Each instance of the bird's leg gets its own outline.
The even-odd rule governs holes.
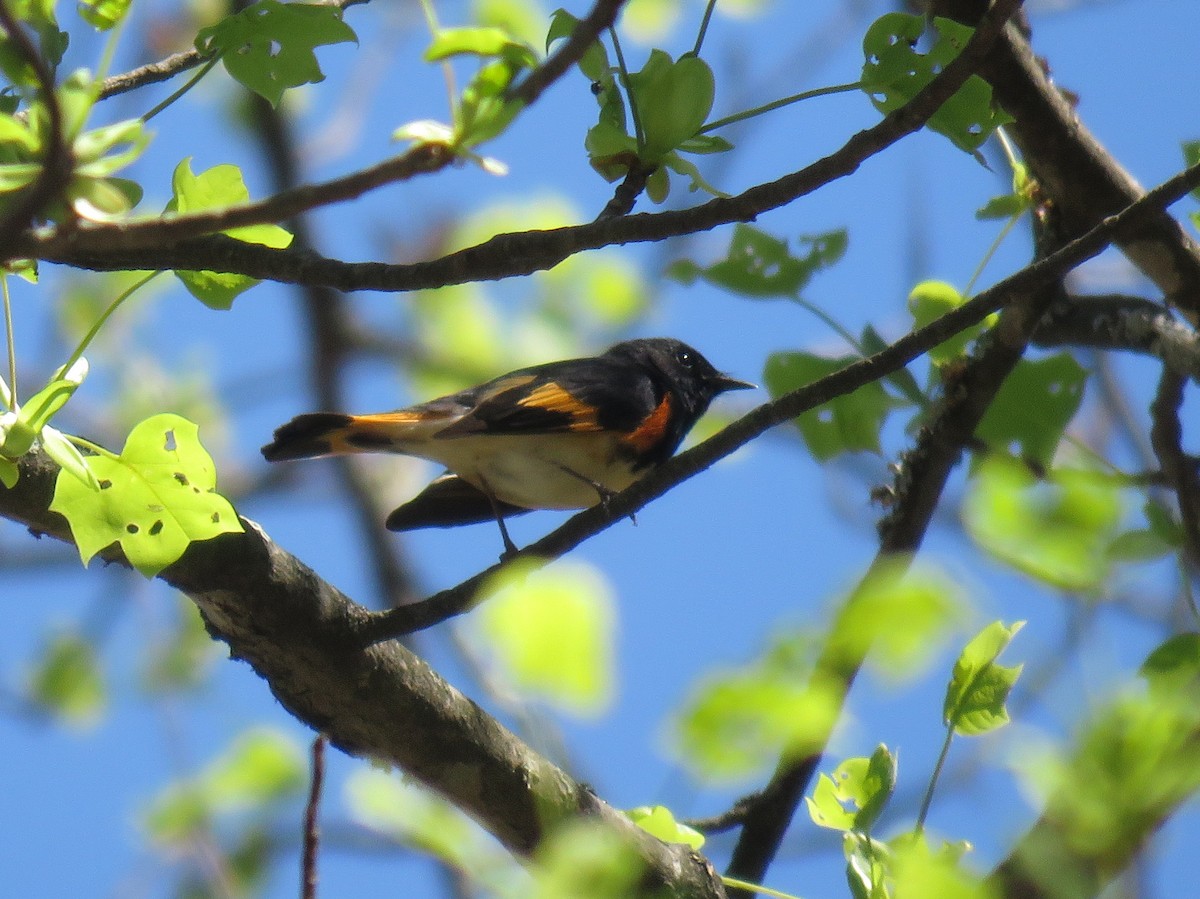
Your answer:
[[[519,550],[508,533],[500,506],[493,492],[485,479],[480,476],[480,485],[492,508],[493,513],[501,534],[505,549],[499,558],[501,562],[507,561],[518,554]]]
[[[564,465],[558,463],[558,467],[565,473],[582,481],[590,486],[597,492],[600,503],[607,509],[610,500],[617,495],[618,491],[615,491]],[[634,513],[630,513],[629,517],[632,523],[636,526],[636,518]]]

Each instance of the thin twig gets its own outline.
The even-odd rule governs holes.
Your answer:
[[[302,841],[302,870],[301,893],[302,899],[316,899],[318,878],[317,862],[320,839],[319,819],[318,815],[325,772],[325,752],[327,740],[323,734],[318,734],[313,741],[311,752],[312,763],[310,789],[305,811]]]

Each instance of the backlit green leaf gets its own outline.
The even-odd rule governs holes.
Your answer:
[[[644,141],[641,156],[643,163],[654,164],[661,160],[664,155],[695,135],[703,125],[712,108],[715,90],[713,74],[707,63],[698,57],[689,55],[674,61],[662,50],[654,49],[641,72],[630,73],[629,80],[642,125]]]
[[[496,658],[514,684],[571,712],[593,714],[602,710],[612,697],[614,605],[609,587],[595,570],[579,564],[559,563],[549,568],[534,571],[522,565],[510,566],[499,574],[487,588],[491,595],[478,612],[480,628]]]
[[[1006,705],[1007,698],[1024,665],[1009,667],[998,665],[996,659],[1024,624],[1021,620],[1008,627],[998,621],[987,626],[967,644],[956,661],[944,700],[943,721],[957,733],[967,735],[982,734],[1001,726],[1009,721]]]
[[[172,178],[173,196],[165,209],[167,213],[189,213],[238,205],[249,201],[249,194],[239,169],[233,165],[217,165],[197,175],[191,171],[191,158],[187,157],[177,165]],[[192,295],[211,308],[225,310],[230,308],[234,299],[260,281],[243,275],[205,271],[175,271],[176,275]],[[294,236],[282,228],[272,224],[260,224],[229,229],[224,233],[233,238],[278,249],[289,246]]]
[[[685,844],[698,851],[705,843],[705,836],[695,829],[677,821],[670,809],[660,805],[654,806],[642,806],[626,811],[626,815],[641,828],[664,842]]]
[[[179,558],[191,542],[209,539],[222,533],[239,532],[243,529],[230,503],[215,492],[216,478],[213,462],[198,441],[197,425],[172,414],[160,414],[140,423],[130,434],[120,457],[94,456],[87,460],[102,489],[93,490],[69,474],[59,472],[51,509],[66,517],[85,566],[97,552],[119,542],[130,564],[150,578]]]
[[[853,758],[843,761],[831,776],[821,774],[812,796],[805,799],[811,819],[819,826],[844,831],[868,832],[885,807],[895,789],[897,772],[897,758],[882,743],[869,758]]]
[[[1101,473],[1081,470],[1056,470],[1039,480],[1023,464],[1005,457],[991,457],[978,464],[962,509],[968,533],[991,554],[1040,581],[1071,590],[1095,590],[1106,584],[1112,563],[1109,551],[1123,510],[1117,482]]]
[[[96,28],[103,31],[111,29],[125,17],[131,4],[132,0],[78,0],[77,8],[81,16],[90,24]]]

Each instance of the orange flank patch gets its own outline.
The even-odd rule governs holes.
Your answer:
[[[668,392],[663,398],[655,409],[642,422],[637,428],[624,437],[624,442],[639,453],[645,453],[651,451],[662,440],[670,421],[672,412],[671,397]]]
[[[566,428],[571,431],[593,431],[600,430],[596,408],[581,401],[556,383],[548,382],[517,401],[520,406],[564,414],[570,417],[570,423]]]

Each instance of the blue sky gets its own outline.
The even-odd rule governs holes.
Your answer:
[[[887,480],[887,462],[910,441],[896,425],[886,431],[885,454],[821,466],[804,452],[791,428],[780,428],[644,509],[636,526],[620,522],[570,555],[600,572],[616,597],[618,690],[610,711],[592,720],[555,719],[581,778],[618,807],[662,802],[684,815],[716,813],[757,781],[712,786],[695,783],[673,762],[665,734],[672,714],[707,671],[752,659],[778,628],[820,622],[876,551],[870,488]],[[146,849],[137,822],[148,801],[173,778],[201,767],[247,726],[276,727],[304,747],[309,739],[245,665],[219,660],[210,684],[188,702],[148,697],[136,687],[144,647],[172,621],[176,600],[163,588],[98,564],[82,574],[71,552],[42,546],[11,525],[0,531],[0,564],[32,549],[53,557],[44,569],[6,571],[8,625],[0,636],[0,682],[12,696],[54,629],[78,627],[97,634],[115,701],[99,723],[80,731],[0,706],[0,738],[10,761],[0,779],[0,871],[13,896],[160,895],[164,860]],[[972,211],[1006,188],[1007,174],[988,171],[935,135],[920,134],[867,162],[856,175],[758,220],[758,227],[791,238],[846,227],[851,239],[846,257],[804,293],[856,333],[869,323],[891,338],[908,328],[904,299],[915,280],[939,277],[963,287],[996,233]],[[1036,44],[1061,84],[1080,95],[1080,118],[1147,187],[1181,168],[1180,141],[1200,136],[1189,94],[1200,9],[1192,0],[1031,5]],[[220,315],[201,307],[175,286],[134,305],[126,324],[144,362],[179,378],[203,371],[230,417],[225,431],[207,437],[226,483],[263,474],[257,449],[281,421],[308,408],[303,333],[295,301],[286,289],[263,284]],[[596,112],[586,81],[573,72],[486,150],[510,166],[507,178],[461,167],[322,212],[314,222],[318,245],[328,256],[375,259],[396,243],[419,245],[430,229],[482,205],[563,197],[581,221],[592,218],[612,192],[587,166],[581,141]],[[959,789],[948,784],[933,806],[932,828],[976,845],[976,864],[988,868],[1037,813],[1007,767],[1042,739],[1062,739],[1112,684],[1126,681],[1160,637],[1154,627],[1122,607],[1099,605],[1088,616],[1085,651],[1072,652],[1038,696],[1017,691],[1018,723],[995,737],[958,743],[950,768],[969,777]],[[447,117],[439,75],[419,61],[424,32],[400,27],[408,12],[377,3],[347,13],[361,43],[318,51],[329,80],[299,95],[301,148],[309,177],[329,178],[394,153],[387,135],[405,120]],[[715,18],[706,46],[718,83],[715,116],[805,89],[855,80],[861,65],[858,37],[884,5],[823,2],[768,4],[762,18]],[[763,360],[780,350],[845,351],[836,336],[796,304],[747,301],[698,284],[688,288],[660,278],[666,263],[683,255],[703,262],[723,255],[728,228],[683,242],[602,252],[640,266],[653,300],[632,334],[680,336],[736,377],[761,381]],[[1024,686],[1052,667],[1079,608],[984,557],[955,526],[961,480],[954,480],[923,555],[961,581],[974,609],[962,636],[993,618],[1029,620],[1007,659],[1029,663]],[[947,647],[924,679],[898,686],[870,673],[857,685],[833,755],[867,754],[882,741],[900,752],[902,807],[891,824],[910,819],[940,744],[941,691],[953,654]],[[731,132],[737,151],[700,164],[729,193],[802,167],[878,118],[863,95],[851,94],[806,102]],[[327,470],[296,481],[290,492],[247,501],[239,509],[347,594],[370,605],[372,588],[354,526]],[[254,197],[269,191],[256,151],[221,106],[228,90],[218,77],[154,122],[155,142],[134,173],[148,187],[147,210],[166,202],[171,168],[190,153],[197,171],[226,161],[242,165]],[[405,537],[420,582],[430,591],[457,583],[493,561],[499,543],[491,526]],[[323,858],[323,895],[376,895],[438,882],[427,862],[332,851]],[[800,820],[768,884],[803,895],[838,895],[842,887],[839,842]],[[1156,897],[1191,895],[1187,851],[1200,832],[1194,807],[1160,835],[1149,875]],[[391,408],[418,398],[377,360],[352,368],[348,390],[360,411]],[[18,291],[19,356],[47,371],[57,337],[37,293]],[[420,639],[419,649],[467,693],[504,715],[463,673],[443,626]],[[1080,272],[1079,282],[1097,290],[1149,291],[1110,253]],[[1120,589],[1161,610],[1170,596],[1169,572],[1141,569]],[[1122,358],[1115,367],[1143,421],[1154,368]],[[88,434],[112,371],[96,370],[70,427]],[[1023,265],[1029,244],[1018,232],[984,273],[983,285]],[[370,318],[388,323],[409,297],[362,293],[349,299]],[[341,783],[360,763],[335,755],[325,814],[345,819]],[[113,119],[139,114],[171,90],[166,86],[111,101]],[[518,544],[550,531],[564,516],[539,512],[510,525]],[[490,288],[499,314],[520,304],[528,278]],[[267,895],[295,896],[296,865],[284,864]],[[716,405],[729,415],[767,398],[762,392],[729,395]],[[78,40],[70,62],[93,65],[96,43]],[[688,24],[662,41],[674,53],[691,45]],[[145,58],[130,34],[117,68]],[[402,481],[414,491],[433,470],[407,468]],[[630,36],[626,51],[640,60],[649,48]],[[987,760],[986,776],[970,776],[972,759]],[[443,22],[460,21],[462,9],[446,4]],[[170,4],[146,4],[141,14],[166,13]],[[685,23],[700,15],[694,2],[683,6]],[[50,271],[45,284],[62,286],[65,273]]]

